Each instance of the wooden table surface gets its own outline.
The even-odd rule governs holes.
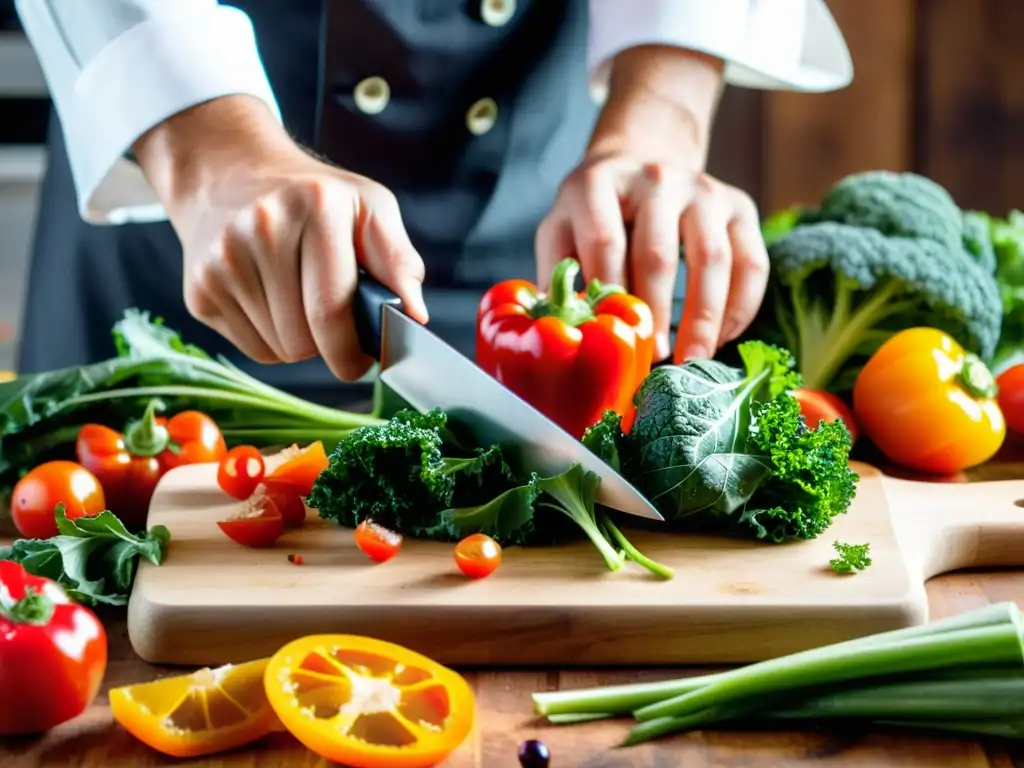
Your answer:
[[[564,727],[546,726],[533,715],[529,696],[534,691],[612,684],[681,676],[686,670],[630,671],[484,671],[467,673],[477,695],[478,728],[442,768],[517,768],[516,750],[523,739],[540,738],[552,751],[552,768],[743,768],[823,765],[874,768],[920,768],[940,766],[1007,768],[1024,764],[1024,744],[963,738],[936,738],[893,733],[841,732],[788,733],[697,732],[635,747],[615,748],[628,726],[621,723],[596,723]],[[175,761],[154,753],[128,735],[112,720],[105,694],[106,688],[146,681],[182,670],[153,667],[137,658],[129,645],[123,611],[100,611],[110,639],[109,664],[103,692],[85,714],[37,739],[0,741],[0,768],[47,766],[111,767],[185,764],[207,766],[309,766],[326,764],[285,733],[276,733],[247,750],[193,761]],[[927,585],[933,618],[941,618],[1007,599],[1024,606],[1024,571],[953,573],[935,578]],[[1024,477],[1024,449],[1017,443],[991,462],[968,473],[964,482]]]

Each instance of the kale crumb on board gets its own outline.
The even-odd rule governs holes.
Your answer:
[[[837,554],[836,558],[830,560],[829,565],[834,572],[842,574],[852,574],[863,570],[873,564],[870,555],[870,544],[866,543],[860,544],[851,544],[838,541],[833,542],[833,547]]]

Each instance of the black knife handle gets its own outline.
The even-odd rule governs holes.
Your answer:
[[[363,269],[359,269],[353,309],[357,336],[361,349],[379,363],[381,354],[383,310],[385,305],[390,305],[400,311],[404,311],[403,304],[398,296]]]

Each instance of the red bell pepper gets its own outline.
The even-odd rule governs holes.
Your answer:
[[[101,424],[84,424],[79,431],[76,442],[77,461],[97,477],[103,489],[107,505],[131,531],[144,529],[151,497],[159,480],[170,469],[187,464],[219,461],[226,453],[225,442],[217,425],[210,417],[197,411],[183,411],[168,419],[155,417],[160,401],[152,401],[141,419],[128,424],[123,434]]]
[[[653,317],[648,304],[617,286],[592,280],[585,292],[576,292],[573,288],[580,264],[572,258],[563,260],[555,268],[549,294],[544,294],[530,281],[518,279],[506,280],[492,287],[480,300],[477,322],[477,362],[481,368],[579,439],[609,409],[622,415],[627,431],[635,411],[631,399],[651,368],[654,348]]]
[[[29,574],[21,565],[11,561],[0,561],[0,712],[0,736],[39,734],[82,713],[94,699],[101,685],[107,667],[107,638],[103,626],[89,609],[71,601],[54,581]]]

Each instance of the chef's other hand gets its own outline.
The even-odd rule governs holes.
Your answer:
[[[550,275],[555,263],[569,255],[579,259],[584,277],[621,284],[650,305],[655,322],[657,359],[668,358],[673,292],[680,260],[680,244],[684,248],[687,270],[686,298],[678,329],[674,358],[676,362],[713,356],[719,347],[741,334],[753,320],[764,297],[770,267],[755,205],[747,194],[704,173],[683,173],[662,162],[640,162],[624,154],[617,153],[590,157],[565,179],[552,210],[537,229],[536,248],[540,280]]]
[[[294,362],[321,355],[333,373],[342,380],[355,381],[369,369],[373,360],[362,352],[356,336],[352,306],[359,265],[400,296],[409,314],[423,323],[428,320],[421,289],[425,265],[408,238],[394,194],[372,180],[322,163],[295,144],[259,100],[239,96],[217,99],[173,117],[136,142],[135,154],[166,208],[183,247],[184,301],[191,315],[223,335],[249,357],[263,363]]]

